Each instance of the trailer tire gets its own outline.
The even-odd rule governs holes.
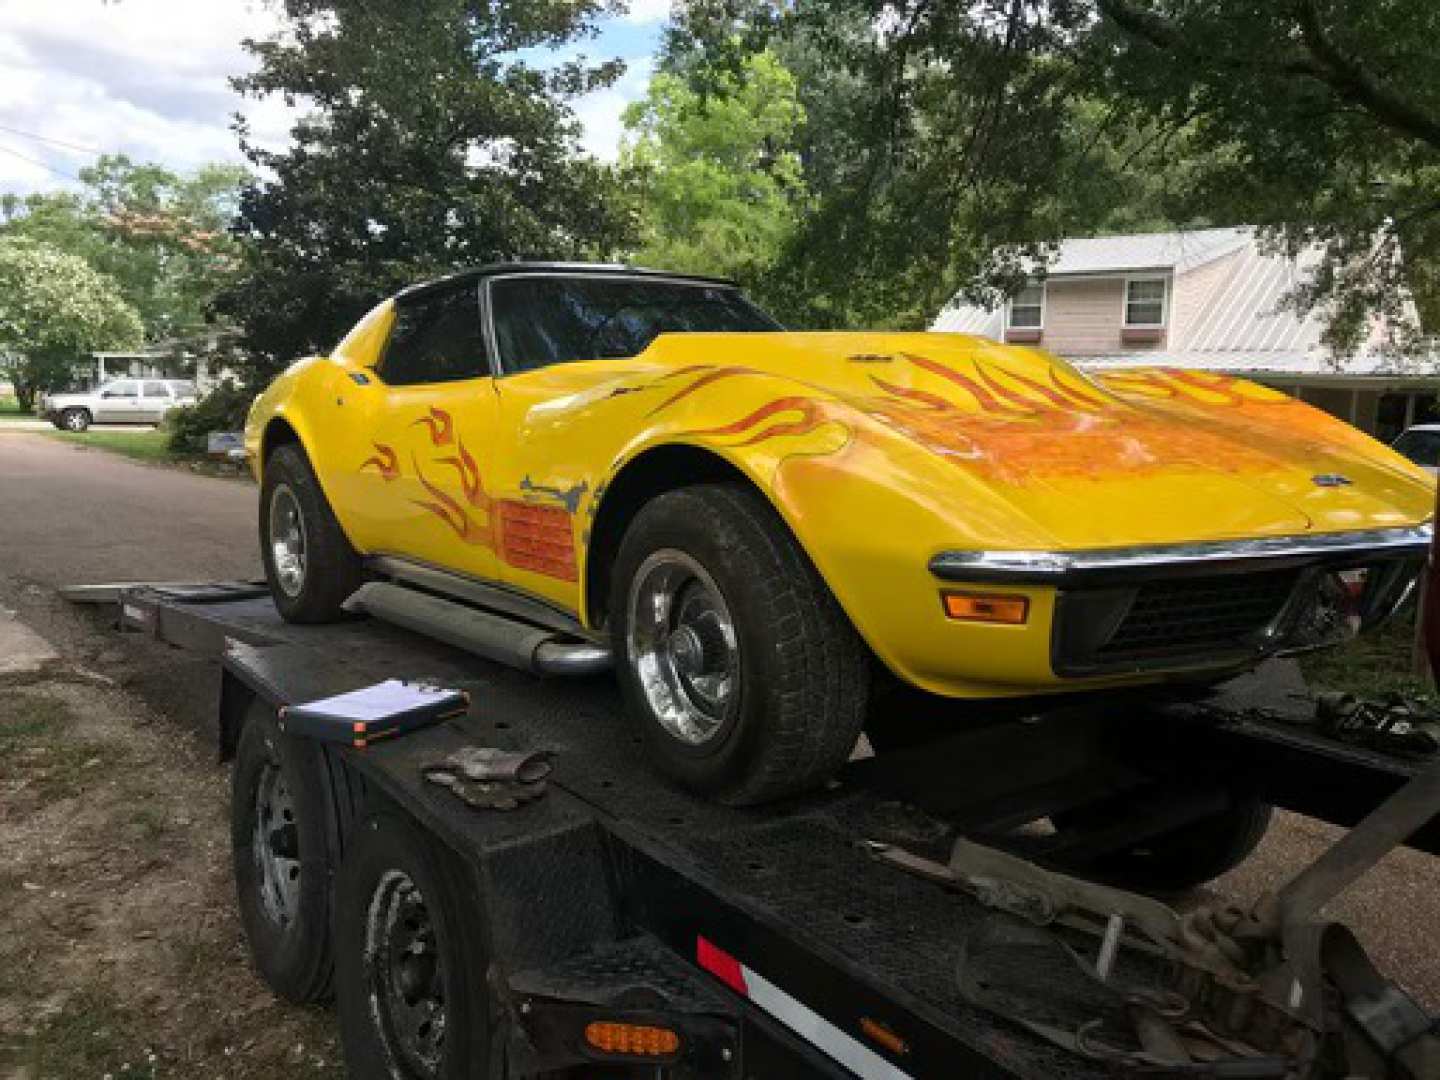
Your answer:
[[[372,814],[358,823],[337,878],[335,930],[337,1009],[347,1074],[350,1080],[479,1080],[491,1076],[486,965],[471,944],[475,937],[465,921],[476,917],[474,906],[464,904],[445,856],[434,841],[392,812]]]
[[[281,733],[273,709],[257,701],[251,708],[240,733],[232,774],[231,819],[232,857],[239,910],[253,962],[264,980],[277,995],[298,1004],[329,998],[333,968],[330,925],[331,855],[322,796],[326,788],[316,746]]]
[[[1129,849],[1097,857],[1080,868],[1085,874],[1122,888],[1151,893],[1182,893],[1216,879],[1241,864],[1255,851],[1269,827],[1273,813],[1272,806],[1249,794],[1233,793],[1229,808],[1149,839]],[[1101,825],[1118,815],[1128,816],[1131,810],[1122,800],[1062,817],[1054,823],[1062,831],[1069,824]]]
[[[787,526],[759,493],[739,483],[707,483],[663,493],[642,506],[623,537],[611,581],[612,645],[630,717],[661,771],[684,787],[731,805],[759,804],[821,785],[848,759],[863,728],[869,697],[870,656],[855,629]]]
[[[259,529],[261,550],[267,581],[278,612],[289,622],[306,624],[335,622],[343,616],[343,604],[363,582],[363,563],[344,533],[300,444],[288,443],[274,449],[265,463],[259,503]],[[282,527],[287,535],[276,535]]]

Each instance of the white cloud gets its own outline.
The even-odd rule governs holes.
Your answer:
[[[245,37],[263,38],[279,30],[284,21],[271,0],[0,0],[0,194],[74,187],[72,176],[102,152],[123,154],[185,170],[210,161],[243,161],[230,125],[237,110],[247,116],[254,140],[267,147],[283,148],[296,115],[278,99],[244,100],[230,89],[229,78],[253,70],[254,61],[241,45]],[[652,65],[649,57],[630,58],[628,72],[614,85],[574,102],[587,151],[607,161],[617,155],[623,108],[644,93]],[[669,16],[670,0],[634,0],[627,15],[609,24],[620,45],[652,50],[654,29],[641,31],[638,24],[654,24]]]
[[[251,70],[254,64],[241,45],[242,38],[266,36],[280,27],[280,17],[258,0],[124,0],[123,4],[96,0],[10,0],[0,5],[0,191],[29,191],[71,186],[66,178],[94,159],[81,147],[189,168],[214,160],[241,160],[237,143],[229,128],[232,114],[240,110],[249,117],[257,140],[269,145],[284,144],[293,117],[277,102],[246,102],[231,91],[227,78]],[[44,161],[48,169],[17,156]]]
[[[628,104],[644,97],[653,69],[653,60],[649,58],[629,61],[624,75],[610,86],[590,94],[575,103],[574,110],[583,127],[582,146],[587,152],[604,161],[614,161],[618,155],[619,144],[623,131],[622,115]]]
[[[630,0],[626,12],[623,17],[625,21],[642,24],[666,21],[670,16],[672,9],[672,0]]]

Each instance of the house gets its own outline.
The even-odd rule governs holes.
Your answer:
[[[1353,355],[1335,356],[1321,341],[1324,322],[1318,313],[1302,315],[1284,306],[1282,300],[1306,275],[1315,257],[1293,259],[1262,253],[1251,228],[1225,228],[1193,231],[1066,240],[1047,272],[998,309],[985,310],[956,299],[937,318],[933,330],[968,333],[1043,348],[1090,370],[1163,365],[1242,375],[1292,394],[1388,441],[1412,422],[1440,419],[1436,401],[1440,378],[1436,365],[1401,356],[1388,347],[1380,324]]]

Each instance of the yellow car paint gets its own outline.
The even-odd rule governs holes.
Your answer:
[[[395,313],[388,301],[369,314],[329,357],[304,360],[282,375],[256,402],[246,429],[247,448],[259,476],[267,429],[279,419],[296,431],[342,526],[359,552],[398,554],[510,586],[562,607],[594,631],[595,598],[585,595],[590,527],[614,477],[648,450],[678,444],[701,448],[731,464],[765,495],[794,533],[870,647],[900,678],[949,696],[987,697],[1153,681],[1169,672],[1063,680],[1049,666],[1054,590],[1006,586],[992,591],[1030,600],[1025,625],[956,621],[946,613],[928,559],[946,550],[1070,550],[1335,532],[1421,524],[1434,506],[1434,480],[1358,430],[1283,394],[1236,378],[1161,368],[1119,371],[1092,379],[1050,354],[959,335],[910,333],[663,334],[636,358],[567,363],[529,372],[422,387],[388,387],[374,371]],[[1340,472],[1351,484],[1319,487],[1313,476]]]

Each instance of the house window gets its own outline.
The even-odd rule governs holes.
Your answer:
[[[1037,331],[1043,329],[1045,289],[1044,284],[1030,284],[1021,289],[1012,299],[1010,303],[1008,324],[1011,329]]]
[[[1166,326],[1167,280],[1162,277],[1128,279],[1126,285],[1124,323],[1125,328],[1157,329]]]

